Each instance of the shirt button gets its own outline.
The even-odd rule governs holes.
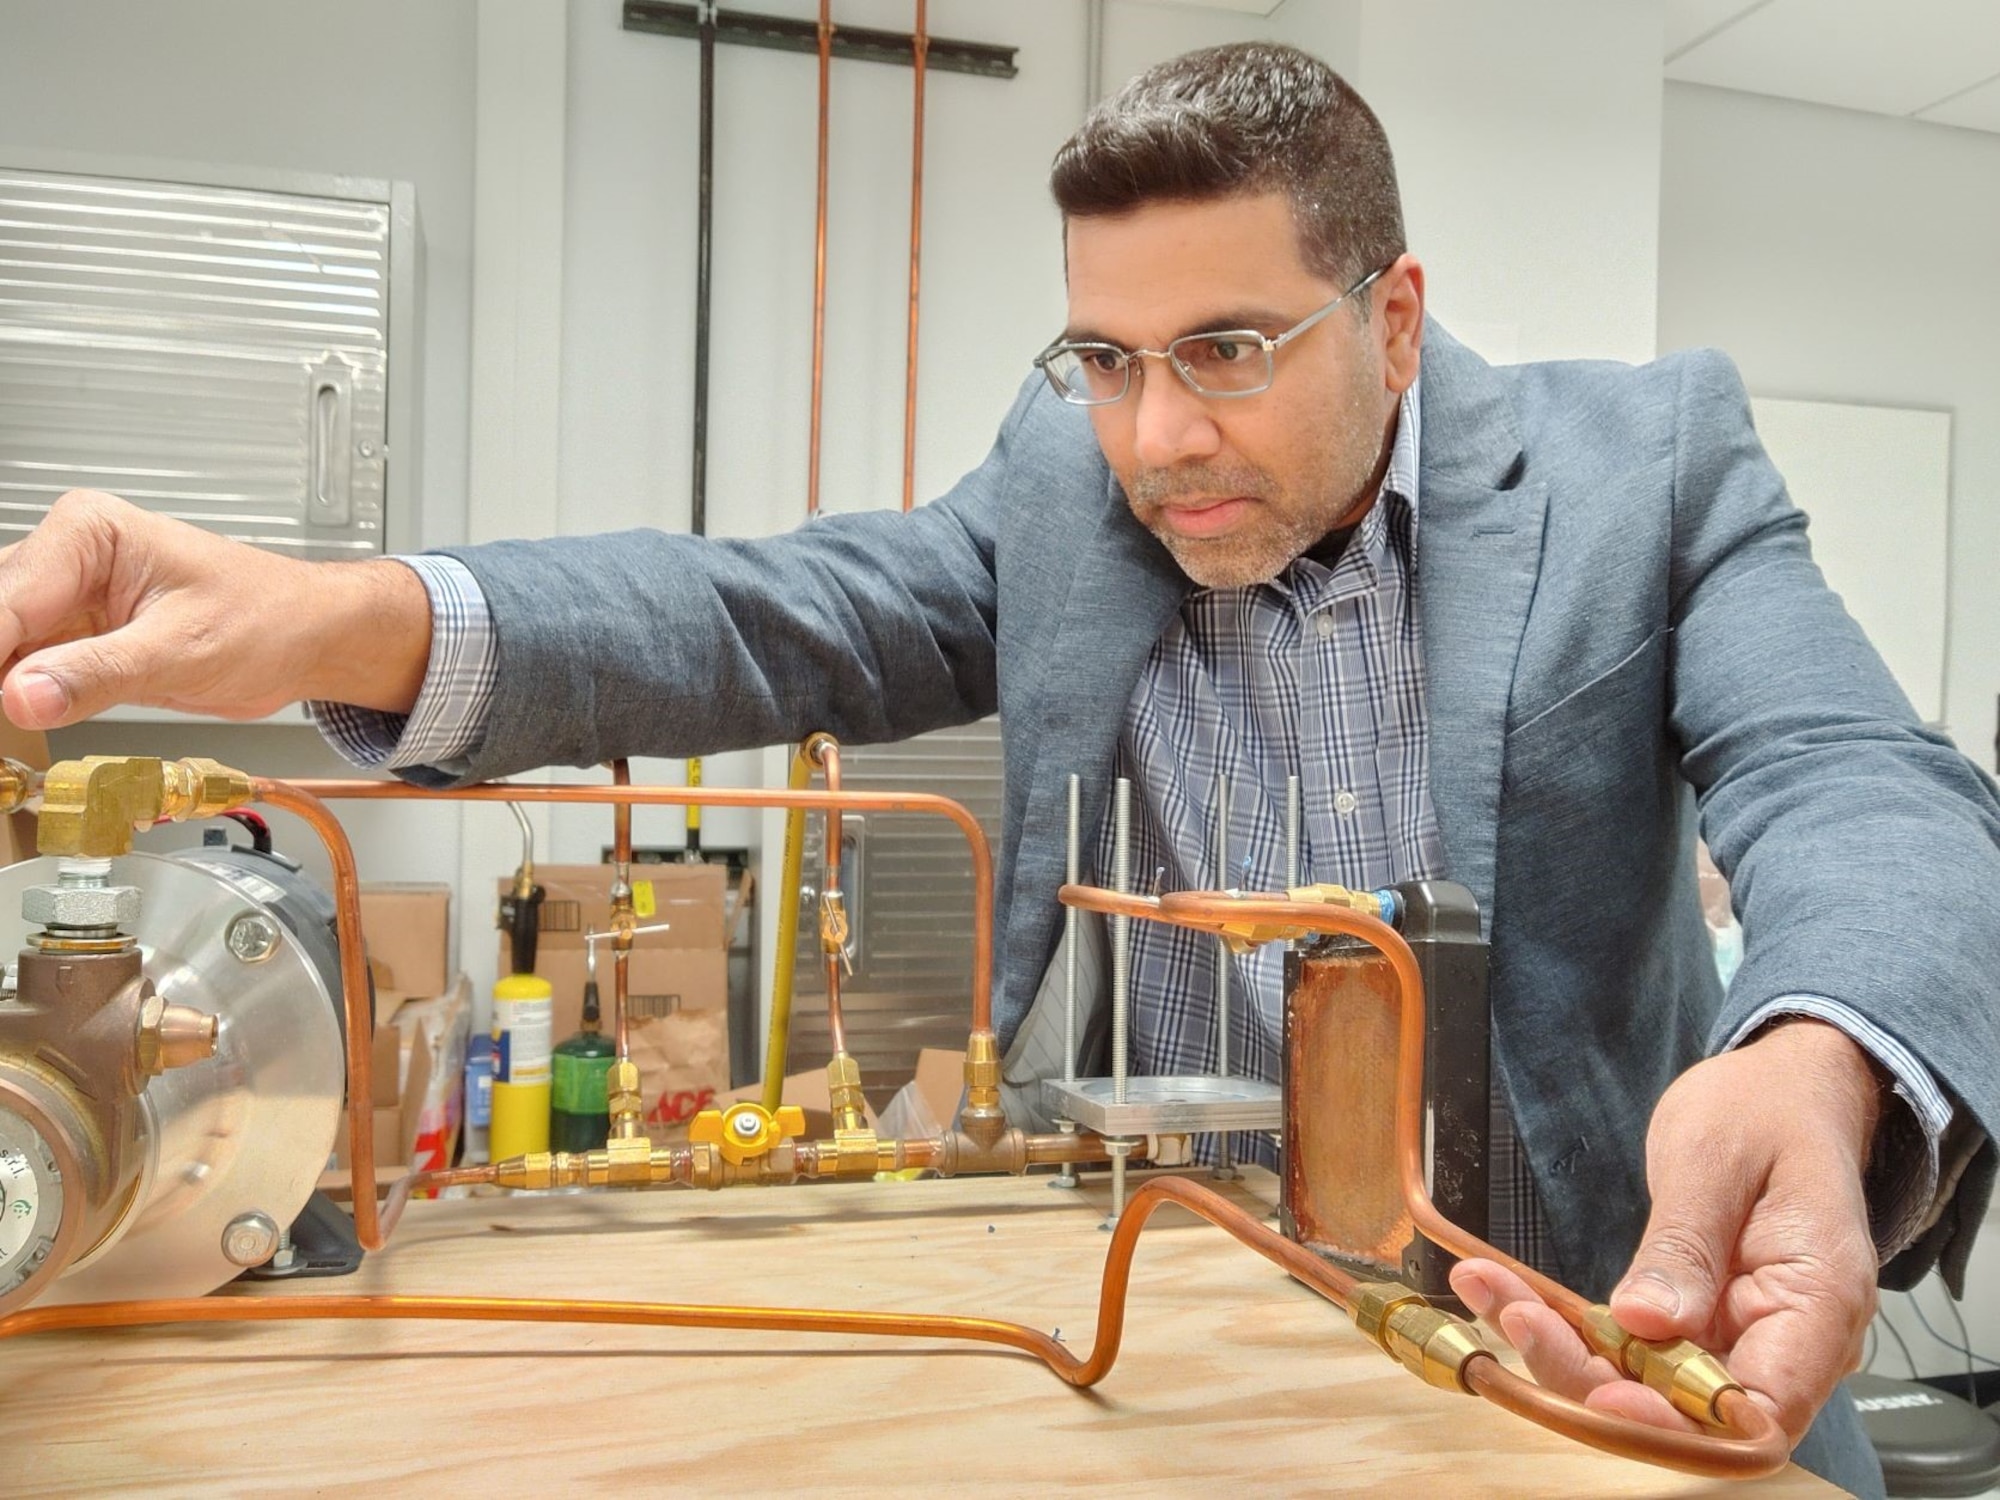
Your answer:
[[[1342,789],[1337,792],[1333,800],[1335,809],[1340,815],[1345,816],[1353,814],[1358,806],[1358,797],[1350,790]]]
[[[1335,632],[1336,624],[1331,612],[1320,612],[1314,616],[1314,627],[1316,632],[1321,639],[1329,638]]]

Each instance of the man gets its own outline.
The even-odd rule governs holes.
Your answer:
[[[1989,977],[2000,965],[1988,893],[2000,884],[2000,809],[1990,785],[1914,715],[1817,574],[1727,363],[1703,354],[1650,365],[1488,367],[1423,319],[1424,271],[1405,246],[1389,150],[1373,114],[1331,71],[1292,49],[1250,44],[1195,53],[1156,68],[1100,107],[1055,162],[1069,280],[1069,325],[1022,393],[983,466],[917,513],[845,516],[755,544],[640,534],[461,549],[449,559],[317,567],[262,557],[92,496],[66,498],[0,565],[5,710],[23,725],[64,724],[122,698],[249,714],[304,695],[355,754],[437,785],[545,764],[780,742],[822,726],[854,741],[891,739],[1000,711],[1007,729],[998,1017],[1013,1082],[1047,1068],[1046,1010],[1032,1005],[1056,944],[1065,776],[1082,773],[1098,828],[1112,768],[1136,780],[1136,839],[1173,888],[1214,884],[1207,828],[1217,774],[1231,776],[1252,885],[1273,885],[1284,776],[1304,778],[1310,875],[1360,885],[1434,874],[1469,885],[1491,925],[1501,1240],[1612,1305],[1629,1330],[1718,1348],[1798,1440],[1856,1358],[1881,1256],[1961,1267],[1991,1184],[2000,1041]],[[1650,1421],[1679,1422],[1650,1392],[1618,1381],[1507,1272],[1472,1262],[1456,1282],[1555,1388]],[[1173,932],[1145,927],[1135,953],[1140,1071],[1203,1067],[1212,1023],[1205,970]],[[1694,892],[1696,814],[1743,911],[1748,952],[1724,1004]],[[1832,1402],[1798,1457],[1863,1493],[1881,1485],[1848,1404]],[[1275,1037],[1270,968],[1250,962],[1234,1051],[1269,1074]]]

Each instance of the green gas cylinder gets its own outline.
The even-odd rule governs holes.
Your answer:
[[[549,1149],[559,1152],[583,1152],[605,1146],[608,1138],[608,1075],[616,1059],[615,1044],[601,1033],[599,994],[595,977],[595,946],[590,933],[586,939],[588,974],[584,989],[581,1029],[554,1047],[552,1054]]]

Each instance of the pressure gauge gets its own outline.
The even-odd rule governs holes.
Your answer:
[[[65,1186],[54,1148],[35,1125],[15,1111],[0,1104],[0,1297],[4,1297],[47,1268],[52,1272],[60,1268],[48,1265],[62,1236],[65,1208]]]

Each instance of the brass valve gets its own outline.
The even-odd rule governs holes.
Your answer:
[[[1636,1338],[1618,1326],[1609,1307],[1599,1303],[1587,1312],[1582,1333],[1592,1348],[1626,1374],[1658,1392],[1687,1417],[1709,1425],[1724,1425],[1715,1405],[1726,1391],[1742,1390],[1718,1359],[1686,1339],[1659,1344]]]
[[[42,803],[38,826],[38,849],[41,854],[110,859],[130,852],[133,832],[161,821],[211,817],[250,802],[253,790],[249,776],[202,757],[168,763],[153,757],[93,756],[59,763],[42,775]]]
[[[781,1106],[772,1112],[752,1100],[732,1104],[726,1111],[702,1110],[689,1123],[688,1138],[691,1144],[712,1144],[727,1162],[740,1166],[766,1154],[783,1140],[800,1137],[805,1131],[805,1114],[799,1106]]]
[[[823,954],[830,958],[837,958],[841,963],[844,971],[850,978],[854,972],[850,941],[850,922],[845,910],[843,893],[837,890],[830,890],[822,894],[820,901],[820,935]]]
[[[1422,1295],[1398,1282],[1363,1283],[1356,1287],[1352,1313],[1357,1328],[1386,1353],[1433,1387],[1471,1395],[1463,1370],[1474,1358],[1491,1356],[1470,1324],[1430,1304]]]

